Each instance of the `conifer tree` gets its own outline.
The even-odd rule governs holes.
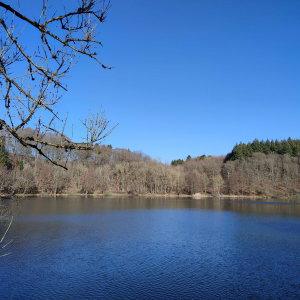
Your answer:
[[[246,144],[242,143],[241,145],[240,143],[240,146],[242,150],[243,159],[244,158],[249,157],[251,156],[248,149]]]
[[[260,147],[262,152],[264,152],[265,142],[266,141],[262,140],[258,143],[260,143]]]
[[[230,160],[232,161],[236,160],[240,160],[244,158],[251,157],[254,152],[263,153],[267,155],[271,153],[278,154],[288,154],[292,156],[297,156],[298,153],[300,153],[300,139],[293,139],[289,138],[286,140],[282,140],[279,142],[276,138],[275,143],[273,139],[271,142],[267,139],[266,141],[263,140],[259,142],[256,138],[251,144],[249,141],[247,145],[241,142],[240,144],[236,144],[231,152],[227,154],[224,160],[225,163]]]
[[[11,166],[9,157],[8,152],[6,149],[6,142],[4,137],[1,138],[0,151],[0,165],[4,166],[9,167]]]
[[[253,153],[253,150],[251,146],[251,145],[250,141],[247,145],[248,153],[249,153],[249,157],[251,157]]]
[[[232,151],[232,156],[231,160],[241,160],[243,158],[243,154],[241,144],[240,142],[240,145],[236,144]]]
[[[275,144],[272,138],[270,145],[270,151],[274,153],[276,153],[275,148]]]
[[[279,142],[276,138],[275,143],[275,149],[274,151],[277,155],[280,151],[281,147]]]
[[[288,154],[292,155],[292,149],[290,145],[287,141],[284,141],[283,144],[283,146],[280,152],[280,154]]]
[[[294,147],[292,149],[293,156],[296,156],[300,151],[300,146],[297,142],[295,145],[294,143]]]
[[[262,152],[262,148],[260,142],[259,143],[258,139],[255,139],[252,143],[251,145],[252,147],[253,152]]]
[[[171,163],[172,166],[176,166],[184,163],[185,162],[181,159],[177,159],[179,160],[172,160]]]
[[[263,152],[266,154],[269,154],[271,150],[271,144],[269,140],[267,138],[267,140],[264,144],[263,148]]]

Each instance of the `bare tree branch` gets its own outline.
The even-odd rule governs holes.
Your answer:
[[[48,1],[44,0],[39,18],[35,20],[29,18],[9,5],[0,1],[0,6],[3,10],[0,16],[0,92],[3,98],[6,112],[0,119],[0,131],[5,131],[7,135],[19,141],[23,146],[33,148],[41,155],[56,165],[67,168],[59,163],[52,160],[44,153],[43,146],[50,146],[64,149],[68,151],[75,150],[92,150],[96,142],[103,141],[112,131],[116,126],[108,130],[109,121],[101,110],[95,115],[89,113],[88,119],[81,121],[87,131],[87,136],[84,143],[76,143],[64,134],[66,124],[65,120],[61,132],[54,127],[56,121],[62,121],[53,108],[62,97],[61,91],[67,91],[67,87],[63,80],[78,61],[77,55],[85,55],[95,60],[104,68],[111,69],[100,62],[95,51],[96,46],[102,45],[98,38],[97,28],[100,23],[105,22],[107,12],[110,7],[110,1],[80,0],[74,7],[73,11],[66,11],[58,16],[54,14],[48,19],[49,8]],[[20,37],[23,33],[25,26],[19,33],[16,28],[20,23],[34,28],[40,37],[36,43],[36,48],[31,54],[22,43]],[[35,136],[20,136],[19,131],[26,126],[32,124],[37,119]],[[51,143],[44,138],[49,130],[61,138],[59,143]],[[42,124],[50,117],[48,125]],[[51,115],[45,116],[44,112]]]

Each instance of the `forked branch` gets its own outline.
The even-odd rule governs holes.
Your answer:
[[[100,62],[97,56],[96,48],[102,45],[98,38],[98,27],[100,23],[105,22],[107,12],[110,7],[110,1],[80,0],[71,11],[64,10],[64,14],[48,16],[50,9],[48,1],[44,0],[40,16],[37,20],[28,17],[4,2],[0,1],[0,5],[3,9],[0,19],[0,90],[6,113],[0,117],[0,129],[26,147],[31,147],[54,164],[62,166],[61,164],[50,159],[43,151],[43,146],[50,146],[64,149],[68,151],[75,150],[92,150],[96,142],[103,141],[112,131],[116,126],[108,130],[109,122],[101,109],[97,115],[89,114],[88,118],[82,122],[88,132],[84,143],[75,142],[64,134],[65,122],[61,132],[54,127],[55,121],[61,121],[54,109],[61,98],[61,92],[68,91],[64,79],[78,60],[77,56],[84,55],[96,60],[102,67],[110,69]],[[21,24],[25,29],[28,24],[32,29],[31,33],[36,32],[39,37],[36,42],[36,49],[30,54],[25,45],[21,42],[20,35],[24,33],[24,29],[17,32],[17,26]],[[18,133],[26,126],[31,126],[37,119],[35,136],[22,136]],[[49,130],[61,138],[59,143],[48,142],[45,137]],[[45,119],[50,119],[49,125],[44,125]]]

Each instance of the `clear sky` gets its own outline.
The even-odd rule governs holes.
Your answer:
[[[96,112],[102,103],[110,123],[119,125],[105,143],[116,147],[142,151],[154,158],[160,157],[162,161],[203,155],[222,155],[231,151],[236,142],[247,142],[256,139],[271,139],[300,138],[299,129],[300,99],[300,2],[296,0],[284,1],[280,0],[213,0],[111,0],[112,6],[108,14],[107,22],[99,25],[102,33],[98,36],[104,47],[99,50],[99,59],[108,66],[113,66],[114,70],[104,70],[89,59],[83,57],[71,72],[71,78],[67,81],[69,90],[64,96],[57,108],[63,118],[68,110],[70,116],[69,121],[75,125],[75,138],[84,134],[80,130],[78,119],[86,116],[89,108]],[[33,6],[40,7],[42,0],[32,0],[30,6],[23,0],[21,6],[29,17]],[[50,1],[59,10],[64,2],[71,5],[73,0]]]

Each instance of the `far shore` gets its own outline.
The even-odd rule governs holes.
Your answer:
[[[134,197],[138,196],[139,197],[155,197],[178,198],[188,198],[195,199],[212,198],[217,198],[221,200],[224,198],[237,198],[260,199],[273,199],[280,198],[289,199],[285,196],[281,196],[273,197],[275,196],[268,197],[260,195],[224,195],[220,195],[202,194],[198,193],[193,195],[181,194],[152,194],[148,193],[142,194],[130,194],[122,193],[124,194],[116,193],[112,193],[90,194],[75,193],[67,194],[51,194],[43,193],[45,194],[38,193],[36,194],[15,194],[14,196],[18,198],[29,197],[68,197],[74,196],[75,197],[81,196],[96,197]],[[0,194],[1,199],[5,199],[14,198],[10,194]],[[295,197],[289,197],[294,199]]]

